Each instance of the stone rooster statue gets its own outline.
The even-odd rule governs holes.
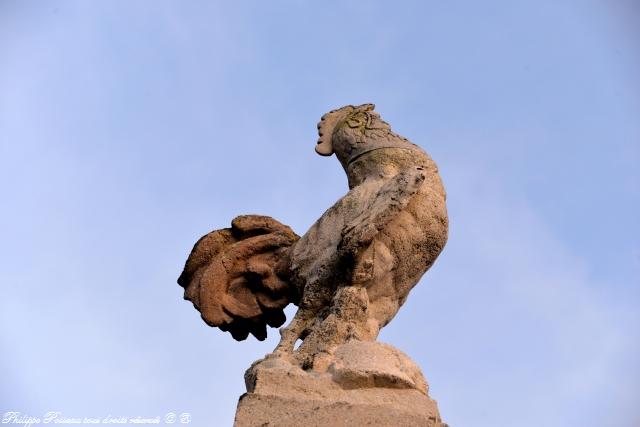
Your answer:
[[[302,237],[272,218],[255,215],[241,215],[231,222],[231,228],[213,231],[197,241],[177,282],[185,289],[184,298],[191,301],[207,324],[229,332],[237,340],[245,340],[250,333],[261,341],[267,337],[266,326],[279,327],[285,322],[284,307],[291,302],[299,307],[289,326],[282,328],[280,342],[274,351],[252,365],[244,375],[248,391],[239,398],[235,427],[264,426],[357,426],[364,425],[445,427],[440,418],[436,402],[429,397],[427,383],[418,366],[399,350],[375,340],[380,330],[393,319],[412,289],[437,258],[447,241],[448,223],[444,190],[435,163],[422,149],[393,132],[374,110],[373,103],[357,106],[349,105],[325,114],[318,124],[319,139],[315,151],[324,156],[336,155],[349,178],[349,191],[320,217]]]
[[[349,342],[374,342],[381,328],[391,321],[423,274],[429,269],[443,249],[447,240],[448,226],[444,189],[435,163],[422,149],[392,131],[389,125],[375,112],[373,103],[357,106],[346,106],[325,114],[318,125],[317,153],[324,156],[336,155],[348,177],[349,191],[322,215],[302,237],[297,236],[290,228],[269,217],[253,215],[239,216],[232,221],[231,228],[213,231],[200,239],[195,245],[178,280],[185,290],[184,298],[191,301],[207,324],[229,332],[237,340],[243,340],[251,333],[261,341],[267,336],[266,326],[279,327],[285,322],[284,307],[289,303],[297,304],[298,310],[292,322],[281,330],[281,340],[273,353],[266,358],[282,360],[305,371],[325,373],[336,360],[336,351]],[[418,371],[411,386],[426,392],[426,384]],[[303,341],[295,348],[297,340]]]

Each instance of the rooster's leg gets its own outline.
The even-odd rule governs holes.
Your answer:
[[[306,288],[305,294],[299,304],[299,308],[294,317],[288,326],[280,329],[281,338],[280,342],[274,351],[277,354],[293,354],[295,345],[298,339],[305,340],[308,335],[318,322],[322,316],[322,311],[328,307],[332,297],[330,289],[323,287],[318,287],[313,284],[308,284]]]
[[[281,338],[279,343],[273,353],[280,354],[292,354],[297,340],[304,336],[305,332],[309,328],[316,318],[317,310],[314,310],[308,307],[301,306],[289,325],[280,329]]]

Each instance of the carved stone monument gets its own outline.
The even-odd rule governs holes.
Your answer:
[[[391,321],[423,274],[429,269],[445,246],[448,228],[444,189],[435,163],[422,149],[392,131],[374,110],[374,104],[344,107],[325,114],[318,125],[317,153],[325,156],[336,155],[348,177],[349,191],[322,215],[302,237],[271,217],[252,215],[239,216],[232,221],[230,228],[210,232],[195,244],[178,282],[185,290],[184,297],[192,302],[207,324],[229,332],[237,340],[245,340],[250,333],[260,340],[267,338],[266,326],[279,327],[285,323],[284,307],[291,302],[299,308],[290,324],[280,330],[281,339],[274,351],[252,365],[245,374],[247,393],[240,397],[235,420],[235,426],[443,426],[435,401],[429,398],[427,384],[418,366],[399,350],[376,341],[380,329]]]

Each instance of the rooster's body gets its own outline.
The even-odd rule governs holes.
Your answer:
[[[393,318],[413,287],[435,260],[446,244],[448,223],[445,202],[445,193],[434,162],[422,149],[394,133],[373,109],[372,104],[357,107],[349,106],[325,114],[318,126],[320,137],[316,151],[323,155],[336,154],[348,176],[349,192],[333,205],[300,239],[287,227],[267,217],[247,216],[244,223],[253,221],[262,225],[235,232],[235,239],[211,238],[222,233],[233,235],[234,228],[212,232],[196,244],[179,282],[186,289],[185,298],[191,299],[209,324],[231,331],[235,338],[244,338],[249,331],[262,338],[265,323],[276,327],[282,320],[282,309],[289,300],[300,307],[290,325],[281,330],[282,337],[275,354],[290,355],[304,367],[322,368],[322,361],[339,345],[350,339],[375,340],[380,329]],[[200,243],[208,237],[218,243],[205,245]],[[294,350],[295,341],[304,340],[299,348]],[[230,252],[246,254],[242,256],[227,256]]]

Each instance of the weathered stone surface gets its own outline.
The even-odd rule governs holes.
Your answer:
[[[373,342],[351,341],[336,348],[335,357],[326,372],[306,371],[282,357],[269,357],[254,364],[245,375],[248,392],[239,399],[235,422],[235,427],[270,426],[415,426],[443,427],[435,400],[429,399],[426,383],[418,367],[405,355],[389,345]]]
[[[434,403],[415,391],[384,391],[371,397],[376,403],[362,403],[338,400],[309,400],[303,395],[297,398],[284,398],[266,395],[246,394],[241,397],[234,425],[236,427],[323,427],[334,426],[355,427],[364,426],[397,427],[430,427],[443,426],[434,411],[427,409]],[[367,394],[354,390],[353,394]]]
[[[242,340],[250,333],[260,340],[266,337],[266,325],[277,327],[285,321],[283,309],[290,301],[298,306],[298,311],[288,326],[280,330],[281,340],[272,354],[252,367],[246,375],[248,393],[240,400],[236,421],[237,426],[270,425],[348,425],[441,426],[436,405],[427,395],[427,384],[418,367],[395,348],[374,342],[380,330],[392,320],[424,273],[432,266],[446,244],[448,229],[445,191],[435,163],[421,148],[391,130],[390,126],[375,112],[373,104],[343,107],[325,114],[318,125],[319,139],[315,151],[326,156],[335,154],[347,174],[349,190],[299,238],[290,228],[269,217],[246,215],[233,220],[232,227],[211,232],[196,243],[178,283],[185,288],[185,298],[191,300],[207,324],[230,332],[235,339]]]
[[[211,326],[216,326],[225,331],[229,331],[236,340],[244,340],[250,332],[261,341],[267,337],[266,326],[279,327],[286,319],[283,309],[289,302],[291,293],[288,284],[280,279],[275,272],[277,264],[282,256],[282,252],[298,240],[298,236],[288,227],[269,217],[254,215],[245,215],[234,218],[231,228],[214,231],[202,237],[195,245],[177,282],[185,289],[184,298],[191,301],[200,312],[204,321]]]
[[[332,380],[346,389],[369,388],[381,387],[386,388],[409,389],[415,389],[426,395],[428,391],[427,383],[418,366],[402,352],[389,345],[377,342],[367,342],[352,340],[338,347],[335,351],[333,361],[329,366],[328,371],[332,376]]]
[[[317,364],[322,371],[326,366],[325,360],[335,347],[351,339],[374,341],[381,328],[388,324],[405,301],[410,291],[438,257],[447,240],[448,224],[444,189],[434,162],[421,148],[393,132],[374,110],[373,103],[359,106],[347,106],[325,114],[318,125],[319,139],[316,149],[322,155],[335,154],[348,175],[349,191],[320,217],[300,239],[290,228],[269,217],[248,215],[235,218],[231,228],[211,232],[196,243],[178,283],[185,288],[185,298],[192,301],[206,323],[232,333],[234,338],[241,340],[251,333],[259,339],[266,338],[266,325],[279,326],[284,320],[283,308],[291,301],[300,307],[291,323],[281,331],[281,340],[275,351],[294,355],[300,366],[308,367]],[[296,351],[293,346],[299,338],[303,343]]]

